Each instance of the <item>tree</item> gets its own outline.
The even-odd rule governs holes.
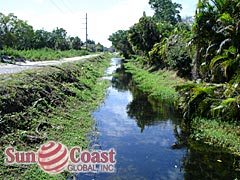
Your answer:
[[[34,31],[32,26],[25,21],[19,19],[12,13],[5,15],[2,13],[0,13],[0,49],[7,48],[11,48],[19,50],[32,49],[50,48],[57,50],[67,50],[71,49],[80,50],[83,43],[79,37],[68,37],[66,30],[62,28],[58,28],[58,27],[51,32],[46,31],[42,29]],[[92,44],[91,48],[95,51],[95,43],[93,40],[89,40],[88,44]]]
[[[13,33],[16,39],[16,41],[13,45],[14,48],[20,50],[26,49],[30,49],[32,45],[31,42],[34,35],[33,27],[27,24],[28,23],[21,20],[16,20],[18,21],[14,21],[14,28]]]
[[[152,9],[155,11],[154,16],[158,21],[163,21],[168,22],[173,25],[174,25],[181,21],[180,11],[179,10],[183,9],[182,8],[181,4],[175,3],[174,3],[170,0],[150,0],[149,3]]]
[[[2,46],[11,47],[13,46],[15,41],[16,41],[16,38],[13,32],[14,30],[14,23],[17,19],[17,17],[13,15],[15,14],[10,13],[9,15],[5,16],[5,15],[1,13],[0,16],[0,21],[1,37],[0,35],[1,41],[0,39]]]
[[[149,59],[151,63],[161,69],[166,68],[177,71],[177,75],[181,76],[182,77],[190,77],[191,73],[191,66],[192,60],[190,57],[189,51],[189,47],[187,45],[191,39],[191,35],[190,27],[184,23],[179,23],[171,33],[168,37],[166,37],[162,38],[161,42],[155,44],[151,51],[149,53]]]
[[[81,40],[78,36],[74,37],[70,37],[70,45],[72,49],[79,50],[81,49],[81,47],[83,44]]]
[[[129,59],[134,52],[133,53],[132,47],[128,40],[128,30],[120,30],[116,32],[111,35],[110,35],[108,40],[112,42],[112,44],[116,49],[116,50],[120,51],[121,54],[127,59]]]
[[[94,52],[96,51],[96,45],[94,40],[92,40],[88,39],[87,42],[87,46],[89,51]]]
[[[70,48],[69,43],[67,41],[67,33],[65,29],[61,28],[56,28],[56,29],[52,31],[51,41],[52,40],[54,44],[54,49],[59,50],[69,50]]]
[[[6,16],[4,14],[0,13],[0,45],[1,47],[6,46],[4,47],[9,47],[17,49],[26,49],[31,48],[31,41],[33,37],[34,32],[32,26],[28,25],[27,22],[20,20],[15,15],[11,13]]]
[[[50,40],[52,40],[52,36],[51,32],[46,31],[42,29],[43,30],[37,30],[34,32],[34,36],[32,40],[32,47],[35,49],[40,49],[46,47],[50,48],[54,48],[54,42]]]
[[[128,39],[132,46],[134,51],[137,53],[143,54],[146,56],[148,56],[148,52],[153,48],[154,44],[160,41],[160,33],[158,30],[157,24],[156,23],[151,17],[147,17],[145,13],[144,13],[143,17],[140,18],[138,23],[131,27],[128,33]]]
[[[95,41],[93,40],[88,39],[87,42],[89,44],[95,45]]]
[[[104,50],[104,46],[102,44],[98,43],[99,44],[96,44],[95,48],[97,52],[103,52]]]

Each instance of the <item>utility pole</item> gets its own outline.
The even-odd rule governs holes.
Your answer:
[[[88,21],[87,13],[86,14],[86,51],[88,48],[88,32],[87,19]]]

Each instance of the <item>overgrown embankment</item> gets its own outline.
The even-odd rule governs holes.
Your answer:
[[[191,138],[200,142],[213,146],[225,149],[227,151],[240,156],[240,123],[239,125],[240,111],[239,106],[240,102],[239,89],[240,87],[238,82],[234,80],[234,83],[216,84],[211,83],[189,84],[177,87],[176,89],[179,93],[181,97],[179,101],[179,107],[181,110],[186,124],[191,127]]]
[[[66,179],[66,172],[59,175],[51,176],[41,171],[37,165],[29,166],[12,166],[3,164],[4,158],[4,151],[7,146],[14,146],[18,151],[25,150],[37,150],[40,144],[49,140],[60,141],[68,147],[79,146],[86,149],[89,143],[86,137],[92,130],[93,120],[91,116],[91,111],[95,109],[104,96],[104,92],[107,82],[101,79],[110,61],[110,57],[101,55],[84,61],[79,61],[72,63],[66,63],[60,66],[53,66],[45,68],[22,72],[17,74],[0,76],[0,153],[2,154],[0,158],[0,179]]]
[[[125,69],[126,67],[126,72],[132,74],[134,82],[135,82],[137,86],[141,91],[154,98],[172,103],[176,101],[178,97],[176,92],[174,88],[175,86],[183,84],[187,81],[178,77],[174,71],[166,71],[162,70],[156,71],[152,71],[152,67],[147,67],[143,65],[136,60],[129,60],[128,62],[124,64]]]
[[[132,74],[134,82],[135,82],[140,90],[149,95],[154,97],[155,99],[164,100],[168,102],[175,102],[179,111],[183,117],[183,121],[187,126],[190,134],[189,139],[212,146],[220,148],[236,155],[240,155],[240,128],[238,123],[239,115],[239,105],[238,84],[198,84],[186,81],[176,76],[176,73],[169,71],[159,70],[161,71],[151,71],[151,68],[147,68],[138,61],[130,60],[125,65],[126,71]]]

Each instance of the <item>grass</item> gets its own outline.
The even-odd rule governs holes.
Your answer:
[[[132,60],[129,60],[125,65],[124,63],[125,69],[126,67],[128,73],[132,74],[134,82],[136,83],[138,88],[145,93],[159,100],[166,100],[169,102],[175,102],[178,97],[178,96],[175,90],[175,86],[185,83],[186,83],[186,81],[176,76],[176,72],[172,71],[167,71],[161,70],[153,72],[150,72],[151,69],[147,68],[144,68],[141,64],[136,61]]]
[[[201,118],[194,118],[191,124],[191,127],[193,130],[191,137],[194,140],[202,142],[206,144],[224,149],[227,151],[237,155],[240,156],[240,126],[237,125],[233,123],[225,122],[224,122],[220,120],[212,120]]]
[[[1,125],[0,152],[2,155],[7,146],[11,145],[19,151],[24,150],[30,150],[37,151],[40,145],[45,142],[50,140],[62,142],[69,148],[77,146],[87,150],[89,143],[87,137],[92,131],[94,120],[90,114],[98,105],[102,100],[108,83],[101,79],[110,61],[110,57],[97,57],[81,62],[67,63],[57,67],[46,68],[28,71],[16,74],[1,76],[0,81],[0,108],[1,116],[0,121]],[[71,175],[66,172],[54,176],[44,173],[37,165],[12,167],[3,165],[4,158],[3,154],[0,158],[0,179],[65,179]],[[37,141],[29,141],[30,136],[38,137]]]
[[[0,51],[0,55],[5,55],[17,58],[24,58],[31,61],[37,61],[42,60],[40,61],[49,60],[54,60],[58,59],[71,57],[88,55],[90,53],[85,50],[72,50],[62,51],[58,51],[51,49],[47,48],[36,50],[16,50],[8,48],[7,49],[1,50]]]

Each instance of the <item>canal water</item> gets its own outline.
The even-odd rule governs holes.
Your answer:
[[[205,180],[210,179],[237,180],[240,176],[237,168],[239,165],[235,157],[230,156],[218,151],[214,151],[208,152],[206,147],[198,146],[194,149],[189,149],[185,144],[183,140],[185,136],[180,127],[180,120],[175,112],[173,107],[165,102],[156,102],[137,90],[130,78],[121,67],[121,59],[113,58],[111,66],[107,71],[108,76],[106,77],[112,84],[106,91],[106,97],[104,101],[94,113],[93,111],[93,116],[96,120],[94,135],[90,137],[92,149],[96,149],[107,150],[113,148],[117,151],[116,160],[116,172],[112,173],[80,173],[75,175],[77,180],[171,180]],[[111,76],[113,72],[118,72],[117,76]]]

